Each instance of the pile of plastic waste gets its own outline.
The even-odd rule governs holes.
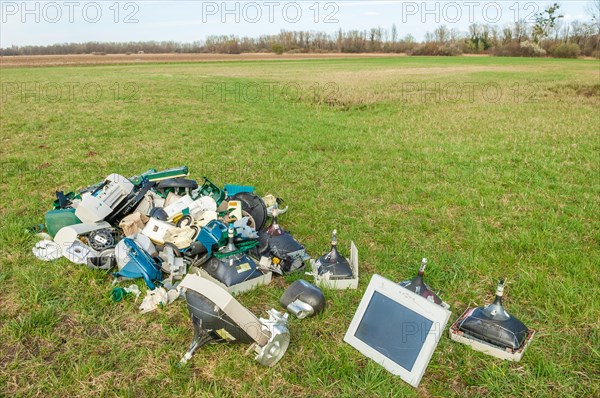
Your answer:
[[[273,274],[280,275],[304,270],[309,262],[313,267],[313,275],[326,281],[335,280],[337,272],[341,283],[348,280],[357,285],[357,258],[352,259],[354,266],[337,252],[335,233],[331,252],[317,261],[311,260],[304,247],[287,231],[279,225],[278,218],[289,209],[283,206],[283,200],[272,195],[259,196],[251,186],[225,185],[222,189],[205,177],[201,182],[188,178],[188,167],[159,171],[153,169],[129,178],[113,173],[102,181],[75,192],[57,192],[52,211],[46,212],[44,230],[39,235],[42,239],[32,250],[37,259],[49,261],[64,257],[74,263],[111,273],[114,277],[112,297],[116,303],[131,295],[138,296],[142,293],[137,285],[118,286],[124,281],[142,278],[148,288],[139,309],[143,314],[182,297],[186,299],[193,321],[200,301],[206,301],[216,309],[220,301],[249,290],[270,283]],[[296,296],[280,304],[300,318],[320,311],[324,305],[324,297],[313,292],[317,287],[306,282],[306,286],[295,287]],[[271,309],[269,320],[257,319],[257,325],[267,325],[263,331],[268,337],[247,338],[248,342],[267,343],[275,337],[281,343],[281,328],[285,328],[287,316]],[[222,327],[209,338],[205,335],[213,329],[196,331],[203,339],[200,345],[195,335],[196,347],[212,341],[233,341],[229,337],[238,332]],[[240,315],[240,308],[235,314],[212,314],[227,324],[235,324],[235,317]],[[263,354],[261,363],[271,365],[279,359],[265,359]],[[299,299],[302,295],[314,297],[307,303]],[[205,286],[193,296],[194,285]],[[249,323],[242,313],[241,322]]]

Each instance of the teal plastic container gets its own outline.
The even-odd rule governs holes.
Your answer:
[[[54,237],[59,230],[63,227],[82,223],[75,214],[75,209],[70,208],[68,209],[60,209],[48,211],[45,215],[45,220],[46,228],[49,234]]]

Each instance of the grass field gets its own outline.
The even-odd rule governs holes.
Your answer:
[[[230,62],[1,69],[2,177],[0,181],[0,262],[0,396],[132,396],[288,396],[292,397],[515,396],[595,397],[600,395],[600,111],[600,63],[592,60],[485,58],[403,58]],[[73,190],[93,183],[114,172],[132,176],[151,167],[164,168],[187,164],[196,179],[206,175],[218,183],[254,184],[259,193],[273,193],[286,199],[291,209],[280,221],[316,256],[326,251],[331,229],[337,228],[344,252],[354,239],[360,251],[362,280],[358,291],[325,291],[329,308],[316,318],[289,321],[293,341],[281,363],[266,369],[244,354],[246,346],[207,346],[198,351],[187,368],[176,367],[193,334],[184,301],[142,316],[133,300],[116,304],[109,299],[111,276],[60,260],[49,264],[36,260],[30,252],[36,240],[24,229],[42,221],[56,190]],[[491,301],[498,277],[507,276],[506,306],[527,325],[539,331],[521,363],[498,361],[451,341],[445,332],[418,390],[412,388],[341,341],[373,272],[399,282],[414,275],[422,257],[430,258],[427,280],[453,308],[452,322],[468,307]],[[280,296],[296,274],[239,297],[257,316],[277,305]]]

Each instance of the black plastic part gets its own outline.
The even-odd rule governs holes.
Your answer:
[[[498,286],[495,300],[492,304],[482,307],[475,308],[470,314],[457,325],[460,331],[475,338],[479,339],[501,348],[507,349],[517,350],[524,344],[529,332],[528,328],[518,319],[508,313],[504,308],[502,302],[502,293],[505,280],[501,280]]]
[[[186,256],[191,256],[191,257],[207,253],[207,248],[205,248],[203,244],[197,241],[195,241],[190,245],[190,249],[186,252]]]
[[[322,275],[328,272],[332,273],[331,279],[348,279],[353,277],[352,269],[347,259],[342,256],[337,250],[336,246],[333,246],[330,252],[323,256],[318,259],[318,262],[320,265],[318,269],[319,274]]]
[[[115,247],[116,243],[116,239],[111,229],[99,229],[101,230],[92,231],[88,238],[88,242],[90,247],[97,251],[102,251],[111,248]]]
[[[163,208],[159,207],[153,207],[149,212],[149,216],[156,219],[163,221],[167,221],[168,219],[168,215],[164,210]]]
[[[116,227],[120,222],[124,218],[128,215],[131,214],[143,199],[147,192],[156,185],[156,182],[144,181],[139,189],[133,191],[105,220],[112,225]]]
[[[458,325],[460,330],[476,338],[487,342],[502,348],[509,348],[515,351],[522,346],[529,332],[528,328],[519,320],[513,317],[506,320],[495,320],[483,314],[483,308],[479,307],[474,310],[471,314]]]
[[[170,188],[178,188],[194,190],[198,188],[198,183],[194,180],[187,179],[181,178],[173,178],[160,181],[157,186],[157,189],[162,190]]]
[[[178,221],[176,225],[179,228],[186,227],[191,225],[193,221],[192,217],[188,215],[184,215],[186,216],[182,216]]]
[[[399,285],[439,305],[443,305],[443,300],[435,293],[433,291],[428,285],[424,283],[422,275],[417,275],[416,277],[410,280],[404,281],[399,283]]]
[[[232,199],[240,201],[242,204],[242,209],[250,214],[254,220],[255,224],[255,230],[258,231],[262,230],[265,227],[268,215],[266,206],[262,198],[254,193],[246,192],[241,192],[232,196]]]
[[[67,197],[64,193],[63,191],[56,191],[56,195],[59,208],[62,209],[66,209],[70,205],[69,201],[70,202]]]
[[[230,342],[251,344],[255,342],[244,330],[241,325],[236,323],[211,301],[197,292],[188,289],[185,294],[188,310],[192,319],[195,331],[195,335],[204,336],[203,343],[212,342]],[[222,330],[226,331],[228,335],[232,336],[235,340],[231,341],[224,338],[225,333]],[[216,332],[221,330],[220,334]],[[211,336],[208,339],[206,335]]]
[[[265,230],[259,231],[259,239],[260,243],[258,253],[260,256],[275,257],[281,261],[280,266],[282,272],[286,273],[298,271],[304,269],[306,265],[302,258],[290,255],[304,250],[304,247],[294,239],[291,235],[276,224],[272,224],[269,228]]]
[[[297,300],[299,300],[309,305],[313,308],[315,315],[323,311],[326,304],[326,300],[321,290],[316,286],[304,280],[297,280],[288,287],[280,299],[280,304],[287,309],[288,305]]]
[[[258,269],[254,260],[245,254],[232,256],[231,258],[216,259],[218,258],[213,257],[201,267],[211,276],[228,287],[233,286],[248,280],[254,279],[263,275],[263,273]]]

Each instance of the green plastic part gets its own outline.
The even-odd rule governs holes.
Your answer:
[[[189,175],[189,171],[187,166],[181,166],[183,167],[174,168],[148,174],[147,177],[149,181],[159,181],[172,178],[184,177]]]
[[[145,172],[137,176],[132,177],[129,179],[133,184],[137,186],[141,185],[146,178],[150,175],[157,172],[157,170],[152,168]]]
[[[111,297],[114,302],[119,302],[123,300],[128,293],[126,292],[124,288],[118,287],[114,287],[111,292]]]
[[[229,257],[237,254],[244,253],[253,248],[259,245],[260,241],[246,241],[248,242],[244,242],[237,244],[236,243],[237,250],[230,252],[224,253],[220,253],[218,252],[213,255],[218,259],[221,259]]]
[[[46,228],[49,234],[54,237],[59,230],[64,227],[82,223],[81,221],[75,214],[75,209],[71,208],[66,209],[59,209],[48,211],[45,215],[45,222]]]
[[[213,183],[206,177],[204,177],[204,182],[200,189],[196,191],[195,195],[191,199],[196,200],[201,197],[205,196],[209,196],[213,198],[218,206],[224,201],[226,194],[225,192]]]

